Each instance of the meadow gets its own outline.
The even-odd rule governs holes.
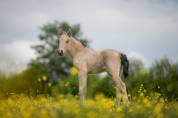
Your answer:
[[[34,76],[34,68],[29,69],[22,72],[22,73],[7,77],[3,76],[0,76],[0,117],[5,118],[65,118],[130,118],[177,118],[178,114],[177,79],[177,68],[172,68],[175,66],[171,64],[172,69],[166,69],[170,73],[166,76],[162,76],[162,74],[156,74],[156,77],[152,76],[152,71],[147,71],[142,68],[136,72],[132,76],[132,70],[130,75],[127,79],[123,79],[126,83],[127,87],[128,95],[130,102],[129,106],[127,106],[122,103],[119,107],[115,108],[115,89],[111,79],[107,77],[89,76],[88,81],[88,95],[87,99],[82,106],[79,101],[78,90],[78,82],[77,71],[74,67],[70,69],[70,74],[66,77],[61,78],[56,84],[52,83],[48,77],[44,75],[38,76]],[[154,71],[159,72],[158,70],[162,71],[165,67],[160,68],[162,69],[153,69]],[[159,67],[161,62],[154,67]]]
[[[138,90],[139,94],[138,96],[133,96],[129,95],[130,101],[129,107],[123,104],[122,104],[117,108],[114,107],[115,99],[113,98],[108,98],[101,94],[96,95],[93,99],[87,99],[84,104],[85,105],[80,105],[78,96],[74,96],[69,94],[67,95],[60,94],[52,97],[50,96],[46,96],[40,95],[35,97],[29,96],[22,94],[13,94],[7,98],[5,99],[1,99],[0,102],[0,113],[2,118],[65,118],[120,118],[177,118],[178,116],[178,104],[175,99],[175,101],[170,102],[159,93],[154,93],[150,96],[146,96],[145,94],[146,90],[141,88],[143,87],[141,85],[139,92]]]

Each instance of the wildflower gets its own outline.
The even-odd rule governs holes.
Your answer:
[[[160,102],[164,103],[165,102],[164,98],[161,97],[160,100]]]
[[[96,95],[95,98],[96,100],[100,101],[104,96],[102,93],[100,93]]]
[[[167,99],[165,97],[165,102],[167,102]]]
[[[70,74],[74,76],[77,75],[78,71],[79,70],[75,67],[72,67],[70,70]]]
[[[41,110],[41,115],[45,117],[46,116],[48,116],[48,114],[47,110],[43,110],[45,109]]]
[[[97,113],[93,111],[89,111],[87,114],[87,118],[97,118]]]
[[[118,107],[116,111],[118,112],[122,112],[122,108],[120,107]]]
[[[144,103],[146,107],[150,107],[151,105],[151,104],[148,98],[144,98],[143,100],[143,104]]]
[[[43,81],[47,81],[47,77],[45,75],[43,76],[42,77]]]
[[[73,113],[74,111],[74,114],[79,115],[80,113],[80,109],[74,109]]]
[[[48,87],[51,87],[52,85],[52,83],[48,83]]]
[[[128,94],[128,97],[131,97],[131,94]]]
[[[41,82],[41,78],[38,78],[38,82]]]
[[[144,95],[144,93],[142,91],[140,94],[140,97],[143,97]]]
[[[12,106],[13,104],[13,99],[9,98],[7,100],[7,105]]]
[[[65,87],[67,87],[71,84],[69,82],[66,82]]]
[[[94,106],[94,102],[91,100],[86,100],[85,103],[85,107],[89,108],[93,106]]]
[[[163,113],[162,115],[161,110],[164,105],[164,104],[160,102],[155,106],[154,111],[155,115],[156,113],[157,118],[162,118],[163,117]]]
[[[11,93],[9,94],[14,95],[16,93]]]
[[[28,118],[30,118],[30,113],[27,111],[23,111],[22,113],[23,117]]]
[[[155,93],[155,98],[157,99],[162,95],[160,93],[156,92]]]

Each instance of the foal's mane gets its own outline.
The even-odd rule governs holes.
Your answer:
[[[73,40],[78,43],[82,44],[82,46],[87,47],[87,45],[83,42],[77,38],[72,36],[71,30],[70,32],[69,30],[70,35],[69,36],[67,32],[62,32],[58,31],[60,32],[58,33],[60,37],[63,33],[64,34],[68,36]]]
[[[85,43],[78,39],[74,37],[72,37],[70,38],[76,42],[76,43],[80,43],[82,46],[87,47],[87,45]]]

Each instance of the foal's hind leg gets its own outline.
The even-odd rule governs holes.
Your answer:
[[[128,96],[127,95],[126,86],[124,82],[120,79],[120,77],[116,80],[117,79],[113,79],[115,84],[116,84],[116,90],[119,94],[119,95],[123,101],[124,103],[128,105],[129,103]]]
[[[124,103],[128,105],[129,103],[129,102],[128,98],[125,84],[120,78],[118,75],[112,75],[112,79],[114,82],[116,89],[116,97],[117,95],[116,105],[117,107],[120,103],[121,99],[122,99]]]
[[[120,63],[119,63],[117,58],[113,58],[115,59],[108,59],[106,63],[107,71],[111,76],[116,88],[116,95],[117,99],[116,102],[116,106],[117,106],[120,104],[121,98],[125,104],[129,104],[129,100],[128,100],[126,88],[125,84],[121,79],[119,76],[120,68]]]

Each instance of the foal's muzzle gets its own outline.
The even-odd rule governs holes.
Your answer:
[[[59,56],[63,56],[64,55],[64,51],[62,49],[58,49],[57,52],[59,55]]]

